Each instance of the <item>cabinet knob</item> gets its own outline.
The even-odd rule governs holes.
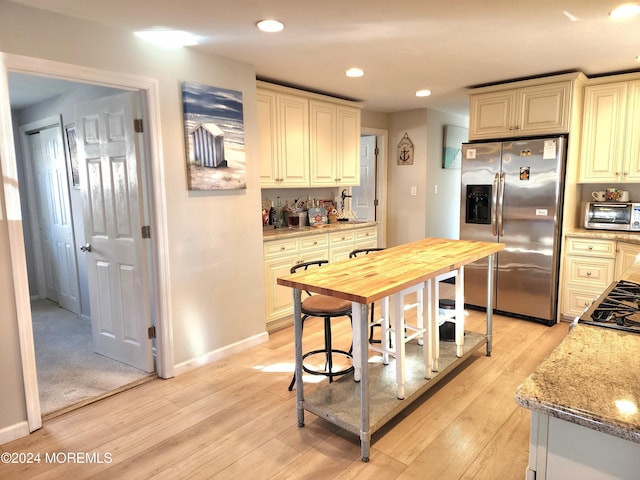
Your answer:
[[[592,250],[593,248],[592,244],[591,246],[590,244],[588,247],[589,250]]]
[[[315,241],[314,240],[313,245],[317,245],[317,243],[319,242]]]
[[[586,273],[587,276],[591,276],[591,272],[589,271],[587,272]]]
[[[284,251],[285,249],[284,245],[283,247],[282,245],[280,248],[281,251]]]

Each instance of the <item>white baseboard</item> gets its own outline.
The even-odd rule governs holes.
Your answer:
[[[227,357],[235,353],[243,351],[267,341],[269,336],[266,331],[257,335],[213,351],[207,353],[201,356],[176,365],[175,366],[175,375],[177,376],[185,373],[199,367]]]
[[[9,442],[29,435],[29,427],[27,421],[23,421],[0,429],[0,445],[2,445]]]

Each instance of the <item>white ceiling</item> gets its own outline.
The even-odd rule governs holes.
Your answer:
[[[608,12],[625,0],[326,0],[319,2],[296,0],[180,0],[13,0],[20,3],[108,25],[131,32],[158,26],[187,30],[202,37],[202,44],[191,48],[255,65],[257,77],[362,101],[367,109],[385,112],[430,108],[466,115],[469,109],[465,87],[562,71],[580,70],[589,75],[640,69],[640,17],[618,21],[608,18]],[[266,17],[277,18],[286,24],[285,30],[278,34],[264,34],[255,29],[255,22]],[[346,78],[343,72],[354,65],[366,71],[363,78]],[[432,97],[416,98],[415,91],[424,88],[432,90]],[[571,21],[564,12],[568,12],[579,21]]]

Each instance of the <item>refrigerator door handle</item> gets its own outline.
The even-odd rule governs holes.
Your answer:
[[[497,203],[498,193],[499,173],[496,173],[494,177],[492,193],[491,208],[491,219],[492,233],[495,238],[498,234],[497,225]]]
[[[503,221],[503,212],[504,198],[505,176],[504,172],[500,174],[499,190],[498,195],[498,211],[497,216],[498,234],[500,237],[504,236]]]

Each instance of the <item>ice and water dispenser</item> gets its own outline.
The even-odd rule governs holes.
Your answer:
[[[492,185],[488,185],[467,185],[466,198],[466,223],[477,224],[491,224],[491,207]]]

